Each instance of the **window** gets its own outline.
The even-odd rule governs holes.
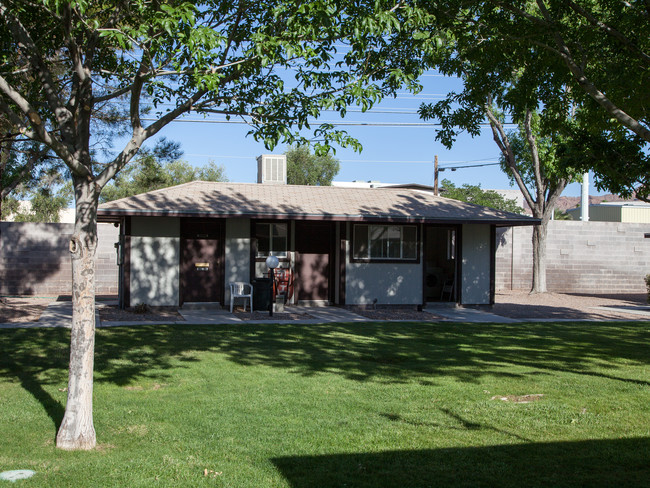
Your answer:
[[[256,223],[255,228],[255,235],[257,242],[257,250],[256,257],[262,258],[270,256],[287,257],[288,245],[288,223]]]
[[[366,260],[418,260],[417,234],[417,227],[413,225],[408,226],[392,225],[364,225],[354,225],[353,248],[353,259]]]

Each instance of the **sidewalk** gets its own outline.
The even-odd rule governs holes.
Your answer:
[[[148,325],[182,324],[188,325],[265,324],[279,323],[288,324],[321,324],[326,323],[377,322],[377,320],[367,318],[352,311],[337,307],[308,308],[309,318],[294,320],[269,319],[259,320],[244,320],[232,314],[226,309],[204,309],[178,310],[184,320],[149,321],[144,320],[132,321],[104,321],[100,319],[99,312],[96,310],[96,328],[107,327]],[[604,319],[565,317],[552,317],[512,318],[499,315],[486,310],[458,307],[432,307],[422,311],[431,315],[431,321],[439,322],[472,323],[510,323],[576,321],[599,321],[612,319]],[[72,303],[68,301],[54,301],[47,306],[37,322],[7,323],[0,323],[0,328],[47,328],[56,327],[71,328]],[[627,307],[626,313],[635,314],[635,320],[650,320],[650,307]],[[305,308],[286,307],[285,312],[304,313]],[[616,321],[628,321],[631,319],[613,319]],[[593,307],[604,310],[608,307]]]

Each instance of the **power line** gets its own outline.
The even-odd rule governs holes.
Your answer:
[[[335,126],[385,127],[391,127],[395,128],[402,127],[424,128],[429,127],[440,127],[443,125],[439,123],[418,122],[414,123],[408,122],[363,122],[359,121],[351,122],[341,122],[330,120],[320,120],[316,121],[311,121],[310,124],[329,124]],[[169,123],[194,123],[217,124],[231,124],[250,125],[250,123],[242,120],[228,120],[198,119],[175,119]],[[140,120],[153,122],[159,119],[153,118],[143,118]],[[489,127],[489,123],[484,123],[480,126]]]

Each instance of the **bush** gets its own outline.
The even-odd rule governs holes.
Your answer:
[[[137,314],[145,314],[149,312],[150,308],[147,304],[143,303],[139,303],[141,304],[138,304],[132,308],[132,311]]]
[[[650,303],[650,274],[649,274],[645,276],[645,281],[647,289],[648,296],[647,297],[647,302]]]

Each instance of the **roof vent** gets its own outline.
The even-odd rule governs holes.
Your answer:
[[[257,158],[258,166],[258,175],[257,182],[264,184],[287,184],[286,155],[261,155]]]

